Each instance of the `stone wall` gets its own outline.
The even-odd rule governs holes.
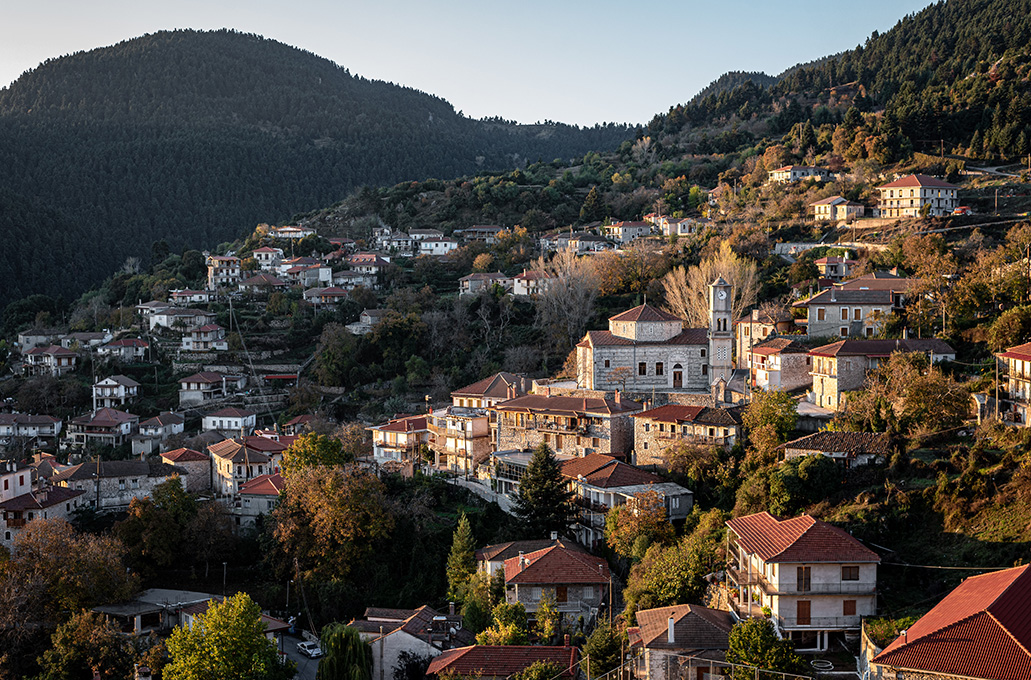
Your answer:
[[[682,389],[688,391],[704,391],[709,385],[707,347],[695,345],[644,345],[614,346],[604,345],[593,348],[593,357],[590,349],[580,348],[579,362],[585,375],[580,376],[579,383],[600,390],[612,390],[619,389],[630,392],[639,391]],[[680,371],[682,375],[681,388],[674,388],[674,371]],[[645,364],[645,375],[640,375],[640,363]],[[657,373],[659,363],[663,364],[661,374]],[[679,363],[680,369],[674,368]]]

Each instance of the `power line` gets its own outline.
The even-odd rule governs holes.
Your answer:
[[[1003,570],[1013,568],[1012,566],[1006,567],[966,567],[952,566],[930,565],[919,565],[904,563],[894,563],[882,562],[881,566],[899,566],[915,568],[950,570],[969,570],[990,572]]]

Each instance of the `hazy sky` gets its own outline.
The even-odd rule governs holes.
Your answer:
[[[770,0],[641,0],[634,2],[563,0],[523,0],[515,2],[452,0],[379,0],[363,2],[348,0],[36,0],[25,2],[6,1],[0,23],[0,88],[48,58],[111,44],[161,30],[179,28],[211,29],[231,28],[260,35],[311,51],[366,77],[404,84],[442,97],[471,117],[498,116],[522,122],[551,120],[588,125],[605,121],[642,123],[675,104],[687,100],[722,73],[732,70],[764,71],[774,75],[795,64],[855,47],[876,30],[884,32],[904,16],[929,4],[928,0],[797,0],[777,3]]]

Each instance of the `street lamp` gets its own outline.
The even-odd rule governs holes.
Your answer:
[[[224,599],[226,595],[226,588],[227,566],[227,562],[223,562],[223,590],[222,594]]]

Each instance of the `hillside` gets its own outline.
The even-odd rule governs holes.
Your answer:
[[[215,32],[178,31],[157,33],[103,48],[47,61],[0,92],[0,161],[8,170],[0,180],[0,214],[21,216],[3,229],[11,254],[0,268],[0,290],[7,301],[30,293],[69,294],[103,278],[129,255],[146,256],[153,241],[165,238],[173,248],[207,247],[236,237],[260,221],[286,222],[293,214],[332,204],[357,186],[461,175],[484,169],[510,169],[531,160],[579,157],[589,150],[614,148],[633,133],[626,126],[610,125],[586,129],[558,124],[518,125],[497,119],[478,121],[461,116],[448,102],[412,89],[358,77],[326,59],[261,37],[223,30]],[[50,247],[55,218],[83,233],[76,272]],[[46,209],[25,211],[26,204]]]

